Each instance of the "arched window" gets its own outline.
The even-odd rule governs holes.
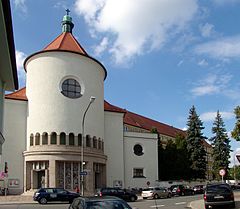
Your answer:
[[[51,135],[50,144],[57,144],[57,136],[56,132],[52,132]]]
[[[93,138],[93,148],[97,148],[97,139],[95,135]]]
[[[74,144],[74,135],[75,134],[71,133],[69,135],[69,145],[74,146],[75,142]]]
[[[78,146],[82,146],[82,134],[78,134]]]
[[[91,147],[91,139],[90,135],[87,135],[86,138],[86,147]]]
[[[66,145],[66,134],[62,132],[60,135],[60,145]]]
[[[47,145],[48,143],[48,135],[45,131],[42,136],[42,145]]]
[[[34,136],[32,133],[30,136],[30,146],[33,146],[33,142]]]
[[[36,133],[35,138],[35,145],[40,145],[40,134],[38,133]]]
[[[101,139],[102,138],[99,138],[98,141],[98,149],[101,149],[101,144],[102,146]]]

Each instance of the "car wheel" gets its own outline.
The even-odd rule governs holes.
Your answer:
[[[209,209],[209,206],[207,205],[205,205],[205,209]]]
[[[152,197],[154,197],[154,199],[158,199],[159,198],[158,194],[156,194]]]
[[[172,196],[170,192],[167,197],[170,198],[172,198],[170,197]]]
[[[47,199],[45,198],[41,198],[39,201],[40,204],[46,204],[47,203]]]
[[[147,199],[147,197],[143,197],[143,199]]]
[[[236,202],[232,203],[231,207],[234,208],[235,208],[235,203]]]
[[[131,202],[134,202],[136,200],[134,196],[131,196],[130,199]]]

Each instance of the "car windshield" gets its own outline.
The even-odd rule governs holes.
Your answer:
[[[223,184],[224,185],[208,185],[207,190],[208,193],[216,193],[216,192],[220,193],[231,192],[231,190],[228,186]]]
[[[111,200],[113,201],[101,201],[87,202],[86,205],[86,209],[130,209],[130,207],[129,207],[122,202],[118,201]]]

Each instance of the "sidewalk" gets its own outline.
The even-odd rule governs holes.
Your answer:
[[[204,201],[202,197],[201,200],[197,200],[190,203],[190,207],[193,209],[204,209]],[[236,205],[235,209],[240,209],[240,191],[236,191],[235,193],[234,191],[234,194]]]
[[[4,204],[18,204],[20,203],[25,204],[29,204],[38,203],[34,201],[33,202],[33,197],[29,195],[8,195],[6,196],[0,196],[0,205],[2,204],[6,205]]]

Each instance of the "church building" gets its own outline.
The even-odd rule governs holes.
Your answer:
[[[62,26],[62,33],[42,50],[34,53],[25,59],[24,66],[26,73],[26,87],[5,96],[4,126],[3,131],[6,140],[3,145],[2,160],[1,164],[8,163],[8,185],[10,192],[18,194],[29,191],[33,191],[41,187],[60,187],[70,190],[74,190],[78,187],[84,189],[84,194],[93,194],[97,188],[106,186],[128,188],[142,188],[150,184],[154,186],[158,176],[158,140],[165,142],[170,139],[174,139],[177,133],[184,134],[184,131],[137,114],[113,105],[104,100],[104,81],[107,77],[107,71],[101,63],[89,55],[79,43],[72,34],[73,26],[72,18],[68,14],[63,17]],[[150,132],[153,128],[157,129],[159,135]]]

